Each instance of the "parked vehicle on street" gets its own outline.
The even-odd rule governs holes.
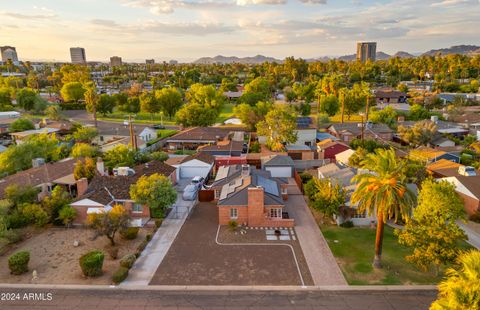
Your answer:
[[[199,188],[196,186],[198,185],[190,184],[185,187],[185,188],[182,195],[182,198],[187,201],[194,201],[197,197]]]

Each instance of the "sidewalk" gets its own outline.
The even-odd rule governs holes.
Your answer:
[[[457,221],[457,223],[462,230],[464,230],[464,231],[468,237],[468,238],[467,242],[474,247],[478,249],[480,249],[480,234],[479,234],[465,225],[465,224],[460,221]]]
[[[315,286],[334,285],[348,285],[328,245],[313,217],[304,199],[303,195],[289,195],[287,203],[289,212],[295,220],[295,230],[310,271]]]
[[[171,246],[189,214],[195,205],[197,201],[184,201],[182,198],[182,189],[185,187],[180,184],[177,188],[177,201],[174,208],[164,220],[159,228],[130,271],[127,279],[120,284],[120,286],[127,286],[148,285]]]

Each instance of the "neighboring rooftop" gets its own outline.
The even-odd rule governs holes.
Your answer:
[[[294,166],[294,162],[290,156],[284,155],[272,155],[274,156],[270,156],[262,158],[263,167],[264,166]]]
[[[193,127],[180,132],[167,139],[167,142],[194,142],[199,143],[197,142],[208,143],[215,143],[220,140],[223,140],[232,130],[228,128],[212,127]]]

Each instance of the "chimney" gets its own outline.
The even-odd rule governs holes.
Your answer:
[[[77,197],[81,197],[87,190],[88,186],[88,182],[87,178],[82,178],[76,181],[77,191]]]
[[[105,169],[103,159],[100,157],[97,158],[96,166],[97,172],[98,172],[100,176],[104,176],[105,174]]]
[[[264,189],[260,186],[252,187],[248,188],[248,207],[247,205],[248,211],[248,225],[253,227],[257,226],[262,226],[265,217],[264,212]]]

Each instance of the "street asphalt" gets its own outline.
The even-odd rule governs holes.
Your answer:
[[[290,309],[301,310],[305,309],[366,310],[406,310],[427,309],[436,296],[436,290],[409,289],[401,290],[382,289],[356,290],[347,289],[342,290],[295,289],[286,291],[280,290],[224,290],[220,289],[206,290],[135,289],[105,288],[106,287],[80,289],[76,288],[69,289],[49,288],[1,288],[1,298],[9,296],[17,301],[0,300],[0,309],[93,309],[97,310],[108,309],[120,310],[125,309],[204,309],[211,310],[227,309],[231,310],[244,309]]]

